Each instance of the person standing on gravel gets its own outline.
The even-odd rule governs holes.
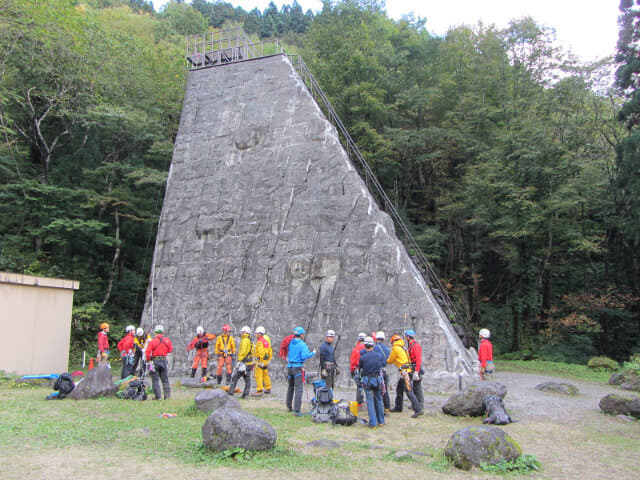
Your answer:
[[[300,416],[304,415],[300,412],[302,401],[302,395],[304,379],[304,373],[303,366],[305,361],[316,354],[316,349],[312,353],[303,339],[306,331],[300,326],[294,328],[294,336],[289,345],[287,359],[287,372],[288,386],[286,398],[286,404],[288,411],[293,411],[295,416]]]
[[[493,349],[492,344],[489,340],[490,332],[488,329],[484,328],[479,331],[480,344],[478,351],[478,357],[480,364],[480,375],[482,380],[490,380],[494,370],[493,355]]]

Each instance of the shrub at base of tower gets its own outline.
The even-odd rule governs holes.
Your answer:
[[[522,453],[519,445],[500,428],[485,425],[481,426],[469,427],[456,431],[448,442],[445,450],[445,454],[457,468],[468,470],[472,467],[478,467],[482,465],[494,465],[506,461],[512,461],[518,458]]]
[[[230,408],[220,408],[212,413],[207,419],[202,427],[203,443],[216,453],[233,448],[241,448],[247,450],[265,450],[272,449],[275,445],[277,437],[275,429],[265,421],[241,410]]]

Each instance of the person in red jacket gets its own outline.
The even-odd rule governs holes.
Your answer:
[[[170,399],[170,386],[168,378],[168,372],[167,355],[172,352],[172,344],[169,338],[164,336],[164,329],[162,325],[157,325],[155,328],[156,335],[149,343],[146,350],[146,355],[147,363],[151,362],[149,368],[152,379],[152,386],[156,401],[160,399],[160,390],[159,379],[162,380],[163,391],[165,400]]]
[[[97,336],[98,349],[97,356],[97,364],[108,363],[109,347],[108,333],[109,331],[109,323],[102,323],[100,326],[100,330]]]
[[[196,335],[187,347],[187,352],[196,349],[196,353],[193,360],[191,373],[191,377],[194,377],[199,365],[201,366],[201,382],[206,381],[206,377],[209,357],[208,347],[210,341],[215,339],[217,335],[213,334],[205,333],[202,326],[198,326],[196,330]]]
[[[484,328],[479,331],[480,343],[478,351],[478,357],[480,364],[480,375],[482,380],[490,380],[494,370],[493,355],[493,350],[492,343],[488,340],[490,336],[490,331]]]
[[[356,400],[359,406],[364,402],[364,392],[361,383],[361,373],[358,367],[359,364],[361,351],[365,348],[364,339],[368,336],[362,332],[358,334],[357,342],[352,351],[350,357],[350,371],[353,379],[356,384]]]
[[[422,366],[422,349],[420,344],[415,339],[416,334],[413,329],[409,329],[404,332],[408,346],[407,350],[412,369],[412,389],[420,406],[423,407],[424,403],[424,395],[421,380],[422,376],[425,372]]]
[[[117,347],[120,352],[123,363],[121,375],[121,378],[125,378],[133,373],[135,369],[134,360],[135,349],[134,338],[135,326],[130,325],[125,328],[126,335],[118,342]]]

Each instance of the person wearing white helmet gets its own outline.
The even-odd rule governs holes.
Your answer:
[[[240,331],[241,335],[241,339],[239,344],[238,359],[232,375],[231,383],[228,390],[228,394],[233,396],[238,381],[241,376],[245,380],[244,389],[241,398],[246,398],[249,396],[251,387],[251,372],[254,366],[253,359],[253,346],[250,338],[251,330],[249,326],[243,326]]]
[[[484,328],[479,331],[480,343],[478,350],[478,357],[480,364],[480,376],[482,380],[490,380],[494,371],[493,354],[493,349],[492,344],[489,340],[490,332],[488,329]]]
[[[389,383],[389,379],[386,367],[386,360],[389,356],[391,351],[389,347],[384,343],[386,337],[384,331],[376,331],[375,338],[376,342],[373,349],[381,353],[385,360],[385,364],[381,370],[382,378],[383,376],[384,386],[383,393],[382,395],[385,414],[389,414],[391,406],[390,405]]]
[[[146,371],[146,366],[145,357],[144,353],[147,345],[150,339],[149,335],[141,328],[137,328],[135,332],[134,341],[135,354],[134,359],[134,372],[137,367],[139,361],[140,363],[140,367],[138,371],[138,377],[143,378]]]
[[[267,394],[271,392],[271,381],[268,368],[268,365],[273,356],[272,348],[269,337],[266,334],[266,329],[262,326],[258,326],[255,331],[256,339],[254,346],[255,358],[256,366],[255,370],[256,386],[256,393],[252,395],[258,397],[264,393]]]
[[[321,377],[325,380],[326,386],[333,389],[335,382],[335,376],[339,374],[339,369],[338,369],[335,357],[335,348],[334,341],[336,337],[335,331],[330,329],[326,332],[325,341],[319,348],[319,357],[321,373]]]
[[[164,335],[164,327],[161,325],[157,325],[154,330],[156,334],[154,338],[149,342],[145,353],[146,359],[149,364],[149,369],[152,379],[152,386],[156,401],[161,399],[160,379],[162,382],[162,390],[165,400],[170,399],[170,385],[168,377],[168,370],[167,355],[172,352],[172,344],[170,339]]]
[[[187,347],[187,353],[195,348],[196,352],[192,363],[191,376],[193,378],[199,366],[201,367],[201,376],[200,381],[204,383],[207,379],[207,373],[209,354],[208,350],[209,342],[216,338],[216,334],[210,334],[205,332],[203,326],[198,326],[196,329],[196,335],[192,340]]]
[[[350,369],[351,375],[356,385],[356,400],[359,406],[363,404],[364,400],[364,392],[361,383],[361,376],[358,367],[361,352],[364,348],[364,340],[367,336],[364,332],[360,332],[357,338],[357,342],[352,350],[350,357]]]
[[[134,357],[134,337],[135,327],[132,325],[128,325],[125,329],[126,335],[118,342],[117,347],[120,352],[123,364],[121,374],[121,379],[125,378],[133,374],[135,370]]]

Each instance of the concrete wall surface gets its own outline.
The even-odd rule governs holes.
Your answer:
[[[68,370],[68,363],[73,292],[79,288],[79,282],[70,280],[56,279],[0,272],[0,369],[9,373],[30,374],[62,373]]]
[[[391,217],[381,211],[341,145],[335,128],[328,122],[286,57],[281,55],[190,72],[156,242],[152,272],[141,324],[163,324],[175,347],[175,368],[190,367],[185,349],[198,324],[218,333],[223,323],[230,323],[236,332],[245,324],[253,329],[264,324],[276,348],[297,324],[307,329],[310,347],[319,346],[327,329],[335,329],[342,337],[337,353],[344,378],[348,378],[348,356],[359,331],[385,330],[388,336],[413,327],[418,333],[428,377],[425,382],[457,388],[462,378],[469,379],[474,375],[474,355],[466,350],[397,236]],[[311,371],[319,364],[316,359],[307,365]]]

